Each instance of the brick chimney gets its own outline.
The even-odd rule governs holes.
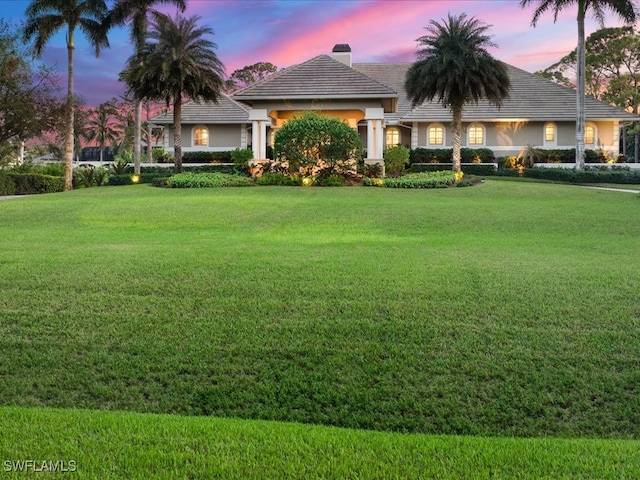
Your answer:
[[[338,61],[348,66],[348,67],[352,67],[352,58],[351,49],[348,44],[337,44],[333,47],[332,54],[333,58]]]

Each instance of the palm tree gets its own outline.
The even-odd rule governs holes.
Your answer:
[[[417,39],[422,48],[417,52],[418,59],[408,70],[405,80],[405,90],[414,107],[426,101],[432,101],[436,96],[443,106],[451,109],[453,118],[452,126],[453,140],[453,170],[459,172],[461,168],[461,145],[462,115],[464,105],[471,102],[477,102],[484,97],[499,108],[507,95],[510,87],[510,81],[504,64],[496,60],[487,52],[486,47],[494,45],[486,33],[489,26],[472,17],[468,18],[464,13],[459,16],[449,16],[442,24],[432,20],[426,28],[428,34]]]
[[[130,35],[135,48],[136,53],[140,53],[146,40],[149,15],[154,11],[153,6],[157,4],[173,4],[183,13],[186,8],[186,0],[117,0],[107,19],[107,28],[116,25],[130,24]],[[142,100],[136,98],[134,122],[135,120],[134,135],[134,173],[140,174],[141,150],[142,112]],[[149,144],[149,135],[147,135],[147,143]],[[148,144],[147,149],[151,148]]]
[[[74,141],[74,56],[75,45],[74,36],[76,28],[80,29],[87,38],[98,56],[102,47],[110,47],[102,23],[108,11],[105,0],[32,0],[25,12],[26,20],[23,35],[26,42],[34,38],[34,46],[36,55],[40,56],[46,44],[55,33],[62,28],[66,27],[67,31],[68,71],[68,89],[66,105],[67,113],[65,151],[66,168],[65,173],[65,190],[72,190],[72,180]]]
[[[576,168],[580,169],[584,168],[585,144],[585,109],[584,105],[586,80],[585,79],[586,62],[585,55],[585,19],[587,10],[591,9],[594,18],[604,27],[605,9],[609,9],[620,17],[625,22],[632,24],[636,22],[636,13],[633,0],[520,0],[520,7],[524,8],[534,3],[538,4],[532,18],[531,25],[535,27],[541,15],[550,9],[554,11],[554,23],[560,11],[573,4],[577,5],[578,42],[577,49],[577,80],[576,105],[577,109],[576,128]]]
[[[97,141],[100,149],[100,163],[102,163],[104,158],[104,150],[107,143],[113,144],[117,139],[120,133],[113,121],[117,113],[114,104],[116,100],[113,100],[99,105],[98,108],[91,112],[91,117],[88,121],[88,130],[87,141]]]
[[[182,169],[181,126],[181,116],[183,97],[216,102],[224,85],[224,66],[215,53],[216,44],[204,37],[214,33],[210,27],[198,27],[199,15],[188,18],[177,15],[175,19],[162,13],[152,12],[152,27],[148,34],[149,40],[139,53],[129,58],[126,69],[121,75],[137,98],[151,100],[165,100],[167,105],[173,103],[174,152],[175,170],[179,173]]]

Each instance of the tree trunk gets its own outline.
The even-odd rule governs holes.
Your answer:
[[[173,114],[174,126],[174,168],[176,173],[182,173],[182,159],[181,136],[181,116],[182,100],[179,94],[174,101],[174,110]]]
[[[577,110],[576,129],[576,156],[575,163],[576,169],[583,169],[585,156],[585,110],[584,106],[585,90],[585,71],[586,67],[585,50],[585,22],[586,0],[578,0],[578,14],[577,18],[578,26],[577,61],[577,82],[576,105]]]
[[[638,163],[640,154],[640,132],[638,123],[636,121],[634,132],[634,163]]]
[[[64,191],[72,190],[73,186],[72,180],[73,176],[74,139],[74,43],[73,30],[70,28],[67,35],[68,61],[68,82],[67,105],[67,129],[65,143],[65,182]]]
[[[150,164],[153,162],[152,149],[152,140],[151,127],[149,123],[150,115],[150,106],[147,100],[146,107],[146,123],[147,125],[145,133],[147,146],[147,163]]]
[[[142,101],[137,99],[135,101],[134,135],[134,174],[138,175],[140,174],[141,152],[141,130],[142,108]]]
[[[453,171],[457,172],[461,172],[461,142],[462,120],[462,107],[452,107],[453,117],[452,127],[453,141],[452,168]]]

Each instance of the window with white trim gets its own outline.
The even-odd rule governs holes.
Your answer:
[[[386,145],[387,147],[391,147],[396,146],[400,144],[400,133],[397,127],[390,127],[386,129]]]
[[[485,131],[484,127],[480,124],[471,124],[468,129],[468,142],[467,142],[469,146],[481,146],[485,144]]]
[[[441,146],[444,145],[444,127],[439,124],[434,124],[429,126],[427,135],[428,145],[437,145]]]
[[[208,146],[209,142],[209,137],[207,128],[203,126],[196,126],[194,130],[193,137],[193,146]]]

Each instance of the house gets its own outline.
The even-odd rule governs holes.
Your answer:
[[[274,132],[301,111],[313,110],[342,119],[359,132],[366,154],[366,163],[381,163],[385,147],[399,144],[412,148],[451,148],[451,111],[436,102],[427,102],[414,108],[404,92],[404,78],[411,63],[353,63],[350,45],[338,44],[333,49],[332,55],[320,55],[280,71],[229,96],[223,95],[217,104],[192,102],[183,105],[182,151],[221,151],[252,147],[255,161],[267,159],[267,146],[272,145]],[[576,107],[575,91],[507,64],[512,87],[500,110],[486,101],[464,106],[462,147],[492,149],[496,156],[515,155],[525,146],[532,145],[542,148],[563,149],[575,148],[575,129]],[[586,119],[585,140],[586,148],[606,150],[613,155],[619,154],[619,133],[621,124],[639,120],[636,116],[587,96],[585,100]],[[172,125],[171,112],[152,119],[155,124]],[[164,142],[165,150],[172,151],[173,135],[167,128]]]

